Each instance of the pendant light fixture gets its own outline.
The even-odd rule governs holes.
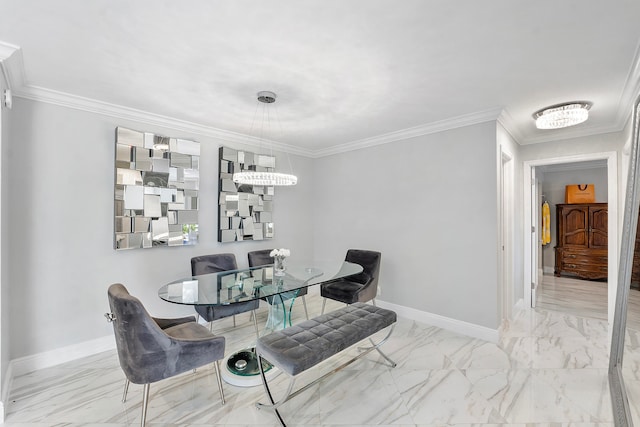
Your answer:
[[[297,184],[297,176],[290,174],[275,172],[275,168],[265,168],[268,170],[253,170],[238,172],[233,174],[233,182],[240,184],[244,184],[260,186],[291,186]],[[257,93],[257,101],[266,105],[263,111],[263,125],[264,127],[265,116],[268,123],[269,119],[269,105],[275,102],[277,96],[274,92],[268,91],[262,91]],[[270,154],[273,158],[272,148],[270,148]]]
[[[533,114],[538,129],[558,129],[573,126],[588,120],[588,111],[591,107],[593,103],[582,101],[574,102],[559,104],[544,108]]]

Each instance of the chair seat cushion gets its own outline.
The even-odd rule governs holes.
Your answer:
[[[196,320],[194,316],[185,316],[187,317],[175,318],[159,318],[153,317],[153,319],[158,325],[162,329],[166,329],[184,323],[195,322]]]
[[[181,324],[168,328],[164,330],[168,335],[174,338],[184,340],[198,340],[210,338],[214,336],[207,328],[194,322],[187,323]]]
[[[321,293],[322,297],[328,298],[350,304],[354,303],[358,301],[358,293],[364,286],[363,284],[348,280],[341,280],[329,283],[321,287]]]
[[[246,301],[248,302],[236,303],[227,305],[215,306],[199,305],[195,306],[195,311],[208,322],[212,321],[257,309],[259,306],[259,300]]]

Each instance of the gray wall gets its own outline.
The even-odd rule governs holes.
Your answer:
[[[317,254],[344,254],[349,247],[379,250],[383,253],[380,283],[382,291],[381,300],[495,329],[498,325],[497,304],[497,227],[496,123],[490,122],[403,141],[317,159],[314,178],[316,199],[314,248]]]
[[[555,262],[555,248],[557,240],[557,231],[556,204],[565,203],[565,189],[566,185],[575,184],[594,184],[595,190],[596,202],[601,203],[607,203],[608,199],[608,191],[607,168],[602,166],[601,168],[575,169],[560,171],[553,171],[545,172],[541,177],[541,181],[542,193],[550,205],[551,221],[551,241],[549,244],[542,246],[542,267],[546,274],[553,273]]]
[[[277,237],[271,241],[224,244],[217,243],[217,152],[219,145],[234,146],[212,138],[17,98],[10,113],[10,147],[4,147],[3,194],[7,196],[3,204],[7,229],[3,229],[3,242],[10,250],[9,261],[3,263],[10,285],[10,309],[2,311],[3,317],[8,314],[11,327],[10,358],[14,359],[110,335],[113,329],[102,316],[108,309],[106,291],[109,284],[120,281],[144,301],[151,313],[161,316],[192,314],[192,309],[162,302],[157,296],[157,289],[164,283],[190,274],[189,260],[192,256],[222,251],[235,252],[240,265],[247,265],[246,252],[254,249],[287,246],[295,256],[310,257],[312,249],[310,226],[315,204],[312,197],[312,160],[291,155],[293,168],[300,181],[298,187],[277,189],[274,210]],[[201,142],[200,209],[200,244],[193,247],[177,247],[115,252],[113,248],[113,222],[114,142],[116,125],[194,140]]]

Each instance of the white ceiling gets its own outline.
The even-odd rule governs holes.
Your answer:
[[[376,143],[498,117],[522,144],[621,130],[640,86],[638,51],[640,36],[640,0],[483,0],[191,0],[185,1],[133,0],[2,0],[0,7],[0,41],[20,48],[21,82],[13,91],[23,97],[57,96],[83,103],[96,101],[168,117],[222,131],[259,136],[256,124],[252,129],[256,107],[255,93],[268,89],[278,93],[277,112],[280,128],[272,123],[262,136],[313,154]],[[541,131],[535,128],[531,113],[553,104],[575,100],[593,101],[589,122],[565,130]]]

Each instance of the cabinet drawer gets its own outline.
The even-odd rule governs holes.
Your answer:
[[[608,271],[607,266],[590,266],[578,264],[573,264],[568,262],[562,264],[562,272],[565,273],[574,274],[581,277],[592,279],[598,279],[607,277]]]
[[[562,255],[562,262],[564,263],[584,265],[593,265],[604,266],[606,267],[608,263],[608,259],[607,255],[590,255],[579,253],[565,252]]]

